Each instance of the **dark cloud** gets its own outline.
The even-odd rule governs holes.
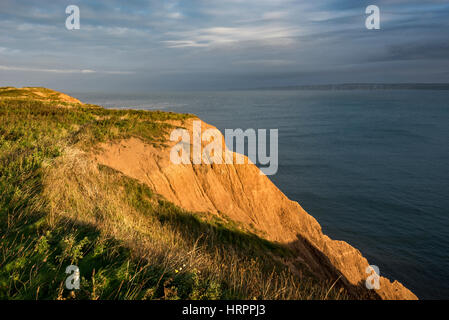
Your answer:
[[[440,59],[447,60],[449,56],[449,39],[444,41],[417,43],[412,42],[412,43],[395,44],[388,47],[388,53],[385,60],[417,60]]]

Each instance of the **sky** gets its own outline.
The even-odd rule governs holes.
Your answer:
[[[449,0],[319,0],[197,0],[191,1],[95,0],[0,0],[0,86],[43,86],[63,91],[108,92],[130,92],[235,89],[291,85],[366,82],[449,82]],[[365,26],[366,15],[365,10],[368,5],[377,5],[380,10],[380,30],[368,30]],[[65,11],[68,5],[77,5],[80,10],[80,30],[67,30],[65,23],[68,16]]]

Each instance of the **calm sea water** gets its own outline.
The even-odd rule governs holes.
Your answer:
[[[400,281],[422,298],[449,298],[449,91],[231,91],[227,92],[164,93],[127,96],[121,95],[73,94],[84,101],[110,107],[129,107],[193,113],[222,130],[226,128],[250,128],[279,129],[279,169],[277,174],[270,177],[288,197],[299,202],[323,226],[323,231],[334,239],[345,240],[360,250],[372,264],[379,266],[381,274]]]

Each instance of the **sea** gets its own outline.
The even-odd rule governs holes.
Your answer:
[[[71,93],[84,102],[101,105],[108,108],[129,108],[192,113],[221,130],[228,129],[278,129],[279,168],[276,174],[268,177],[291,199],[297,201],[320,223],[325,234],[334,239],[343,240],[360,250],[372,265],[378,266],[381,275],[401,282],[422,299],[449,299],[449,91],[437,90],[248,90],[242,91],[174,92],[130,94],[90,93]]]

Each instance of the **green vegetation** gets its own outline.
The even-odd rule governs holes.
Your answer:
[[[183,120],[192,116],[155,111],[110,110],[99,107],[58,100],[57,93],[47,89],[33,89],[32,95],[15,88],[0,88],[0,299],[286,299],[302,299],[347,298],[345,292],[315,279],[294,258],[288,248],[260,238],[231,221],[211,214],[187,212],[166,201],[146,186],[108,167],[98,165],[90,159],[87,152],[101,142],[133,137],[138,137],[156,146],[163,147],[165,135],[171,127],[165,120]],[[81,275],[81,289],[72,292],[65,289],[65,268],[72,264],[78,265]]]

